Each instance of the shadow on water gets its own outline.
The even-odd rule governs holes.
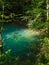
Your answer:
[[[33,30],[33,32],[26,28],[22,28],[22,27],[10,24],[6,24],[8,25],[4,25],[4,27],[2,28],[4,28],[2,32],[2,38],[3,48],[3,52],[4,52],[9,49],[11,49],[11,54],[14,55],[20,55],[26,53],[27,53],[31,50],[29,50],[32,45],[34,48],[35,45],[38,41],[38,37],[33,34],[35,34]]]

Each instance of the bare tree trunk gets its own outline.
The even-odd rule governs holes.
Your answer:
[[[47,7],[47,21],[49,21],[49,0],[46,0],[47,5],[46,9]]]
[[[49,0],[46,0],[47,5],[46,9],[47,7],[47,20],[49,23]],[[48,27],[48,36],[49,34],[49,25]]]

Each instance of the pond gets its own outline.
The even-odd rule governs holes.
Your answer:
[[[38,42],[38,38],[35,36],[35,32],[32,30],[22,27],[10,24],[7,24],[3,26],[2,37],[3,48],[3,52],[7,51],[9,48],[11,50],[11,54],[14,55],[20,55],[24,53],[28,53],[29,52],[29,48],[33,45],[36,45],[34,44]]]

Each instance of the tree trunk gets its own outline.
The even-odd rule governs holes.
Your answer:
[[[47,7],[47,21],[49,21],[49,0],[46,0],[47,5],[46,9]]]
[[[47,7],[47,20],[49,23],[49,0],[46,0],[47,5],[46,9]],[[48,27],[48,36],[49,34],[49,25]]]
[[[1,33],[2,35],[3,24],[4,23],[1,23],[0,32],[0,55],[2,52],[2,36]],[[4,13],[4,2],[2,1],[1,0],[2,4],[2,11],[3,9],[2,16],[2,20],[5,20],[3,19]]]

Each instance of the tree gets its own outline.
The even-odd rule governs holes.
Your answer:
[[[46,6],[47,10],[47,21],[49,21],[49,0],[47,0],[46,2],[47,4],[47,8]]]
[[[41,65],[48,64],[49,60],[48,57],[49,59],[48,55],[49,56],[47,52],[48,52],[49,48],[47,45],[49,45],[48,42],[49,44],[49,28],[48,30],[49,26],[49,21],[48,23],[49,19],[49,1],[47,0],[0,0],[1,4],[0,5],[1,6],[0,9],[0,22],[2,22],[1,25],[0,29],[1,27],[0,32],[0,49],[2,46],[2,40],[1,35],[3,28],[4,21],[5,22],[9,22],[14,23],[15,21],[16,25],[19,24],[17,25],[22,24],[23,26],[27,25],[28,28],[32,28],[33,30],[33,27],[36,31],[38,29],[41,33],[39,37],[40,37],[41,40],[42,41],[37,43],[41,45],[38,46],[38,49],[36,46],[37,46],[36,44],[34,48],[33,50],[33,46],[30,51],[30,52],[27,57],[28,58],[25,58],[27,60],[22,61],[22,58],[23,60],[25,56],[23,57],[23,55],[21,56],[18,62],[18,65],[20,65],[20,63],[23,63],[21,65],[29,65],[30,63],[30,65],[34,63],[34,65],[39,65],[40,64]],[[17,62],[13,61],[16,62],[12,64],[17,64]],[[37,54],[37,49],[39,50]],[[37,58],[37,62],[36,60]]]

